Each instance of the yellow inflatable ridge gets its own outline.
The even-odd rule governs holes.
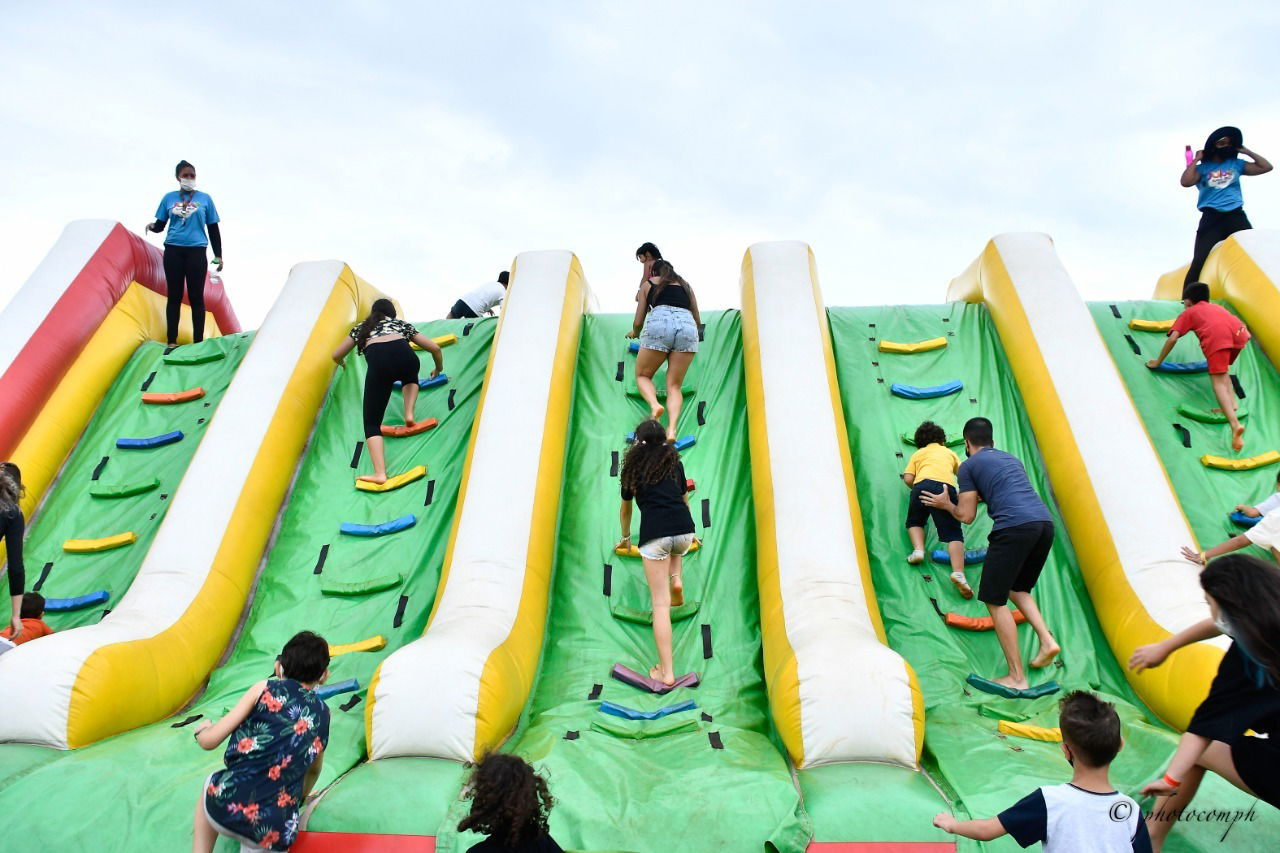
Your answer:
[[[1273,450],[1253,457],[1242,459],[1232,459],[1205,454],[1200,460],[1204,466],[1217,469],[1238,471],[1249,470],[1280,462],[1280,452]]]
[[[881,340],[878,347],[880,352],[911,354],[939,349],[947,346],[947,341],[945,337],[938,337],[933,339],[912,343],[900,343]]]
[[[427,469],[425,465],[419,465],[399,475],[389,478],[385,483],[377,484],[368,481],[356,480],[355,485],[358,490],[370,492],[383,492],[395,490],[426,475]]]
[[[95,539],[71,539],[64,542],[63,548],[66,553],[93,553],[105,551],[133,544],[137,539],[137,535],[133,532],[124,532],[116,535]]]

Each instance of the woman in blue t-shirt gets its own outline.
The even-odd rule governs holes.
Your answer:
[[[163,264],[167,286],[167,342],[171,347],[176,345],[181,306],[185,288],[192,315],[193,342],[203,341],[205,315],[203,295],[207,268],[206,246],[212,245],[216,270],[221,271],[223,267],[218,213],[210,195],[195,189],[196,171],[192,164],[182,159],[174,170],[180,189],[164,195],[157,210],[155,221],[147,226],[147,230],[160,234],[168,224],[168,233],[165,239]]]
[[[1205,146],[1186,167],[1181,177],[1181,186],[1198,188],[1198,208],[1202,214],[1195,240],[1193,258],[1187,272],[1184,285],[1198,281],[1205,259],[1214,246],[1232,234],[1253,228],[1244,212],[1239,180],[1242,175],[1254,176],[1268,173],[1273,167],[1266,159],[1244,147],[1241,130],[1227,125],[1216,130],[1206,140]],[[1240,153],[1250,156],[1253,162],[1238,159]]]

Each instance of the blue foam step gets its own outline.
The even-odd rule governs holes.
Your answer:
[[[52,612],[65,612],[79,610],[105,603],[110,599],[110,595],[105,589],[81,596],[70,598],[46,598],[45,603],[45,610]]]
[[[650,712],[638,711],[606,700],[601,702],[600,707],[601,712],[626,719],[635,720],[655,720],[676,713],[696,709],[696,703],[692,700],[688,700]]]
[[[890,391],[897,396],[909,399],[926,399],[946,396],[959,392],[963,387],[962,381],[954,380],[943,384],[931,387],[922,387],[906,385],[898,383],[891,384]]]
[[[1059,684],[1055,681],[1050,681],[1022,690],[1010,688],[972,673],[967,676],[966,681],[969,685],[981,691],[1006,698],[1017,699],[1032,699],[1056,693],[1061,689]]]
[[[326,700],[333,696],[345,693],[354,692],[359,690],[359,685],[358,680],[354,678],[332,684],[321,685],[315,689],[315,694],[322,700]]]
[[[674,445],[678,451],[683,451],[695,445],[697,440],[694,436],[688,435],[677,440]]]
[[[633,341],[628,344],[628,351],[632,354],[638,354],[640,347],[639,342]]]
[[[972,565],[982,563],[985,559],[987,552],[987,548],[981,548],[977,549],[964,551],[964,561],[965,565]],[[946,549],[936,549],[931,552],[931,559],[936,563],[949,565],[951,560]]]
[[[1172,362],[1163,362],[1154,369],[1160,372],[1175,374],[1183,374],[1204,373],[1208,371],[1208,364],[1206,359],[1201,361],[1180,363]]]
[[[1242,513],[1234,510],[1229,516],[1230,520],[1235,524],[1242,527],[1250,528],[1256,525],[1261,520],[1261,516],[1256,518],[1247,516]]]
[[[184,434],[180,431],[173,431],[168,433],[148,438],[122,438],[117,440],[116,447],[122,449],[143,449],[163,446],[183,440]]]
[[[348,535],[369,537],[385,535],[401,531],[413,527],[416,523],[416,516],[411,514],[375,525],[360,524],[347,522],[340,525],[340,533]]]
[[[447,384],[449,380],[446,374],[442,373],[433,378],[422,379],[418,381],[419,387],[424,390],[443,386]],[[392,384],[398,389],[403,384],[398,381]]]

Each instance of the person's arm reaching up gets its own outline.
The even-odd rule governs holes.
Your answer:
[[[1273,170],[1273,165],[1265,158],[1246,148],[1241,145],[1239,152],[1245,154],[1251,158],[1254,162],[1245,164],[1243,174],[1249,176],[1255,176],[1267,173]]]
[[[415,344],[432,355],[435,367],[430,375],[433,379],[442,372],[444,367],[442,351],[439,345],[433,340],[419,332],[411,338]]]
[[[1181,187],[1188,188],[1196,186],[1199,181],[1200,177],[1198,169],[1198,165],[1202,160],[1204,152],[1202,150],[1196,152],[1194,159],[1186,167],[1180,178]]]

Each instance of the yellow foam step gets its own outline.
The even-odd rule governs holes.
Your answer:
[[[639,558],[641,557],[638,547],[632,543],[629,548],[625,549],[621,548],[615,548],[614,553],[620,556]],[[692,553],[699,550],[701,545],[701,540],[696,537],[687,553]]]
[[[95,539],[71,539],[64,542],[63,548],[66,553],[93,553],[105,551],[133,544],[138,539],[135,532],[125,532],[116,535]]]
[[[1000,720],[998,724],[998,731],[1002,734],[1040,741],[1049,742],[1061,742],[1062,738],[1060,728],[1047,728],[1024,723],[1018,723],[1005,720]]]
[[[355,485],[358,490],[370,492],[383,492],[392,491],[419,479],[426,475],[427,469],[425,465],[419,465],[397,476],[390,478],[383,484],[376,484],[368,481],[356,480]]]
[[[1232,459],[1210,455],[1201,456],[1201,461],[1204,466],[1217,469],[1241,471],[1250,470],[1280,462],[1280,452],[1273,450],[1253,457],[1242,459]]]
[[[939,349],[947,346],[947,340],[944,336],[914,343],[902,343],[881,340],[878,347],[880,352],[904,354],[911,354]]]
[[[1129,328],[1133,330],[1151,332],[1164,332],[1166,333],[1172,329],[1173,319],[1160,321],[1136,318],[1132,318],[1129,322]]]
[[[457,335],[452,333],[433,338],[432,339],[439,347],[443,348],[457,343],[458,339]],[[411,342],[411,348],[415,350],[423,349],[416,344]]]
[[[380,634],[355,643],[328,647],[331,658],[351,653],[378,651],[386,647],[386,638]]]

